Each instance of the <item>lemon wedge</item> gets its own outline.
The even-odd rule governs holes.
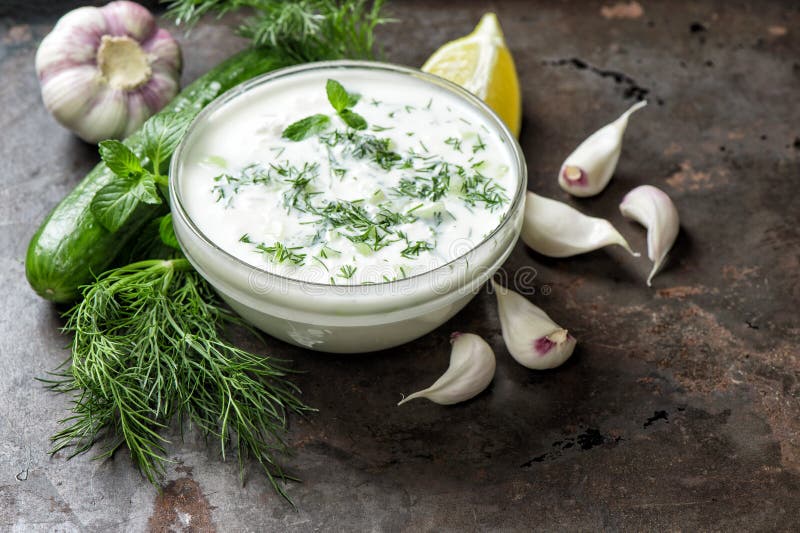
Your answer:
[[[460,85],[485,101],[504,121],[515,136],[519,135],[521,120],[521,98],[518,78],[512,57],[506,45],[497,17],[494,13],[485,13],[473,32],[468,35],[447,43],[437,50],[425,63],[422,70],[442,77]]]

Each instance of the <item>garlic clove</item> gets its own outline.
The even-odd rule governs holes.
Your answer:
[[[107,86],[102,86],[95,94],[95,99],[92,105],[85,114],[75,119],[73,123],[73,129],[77,135],[84,139],[91,138],[103,139],[120,138],[125,130],[128,116],[127,99],[123,91],[113,89]]]
[[[78,66],[54,73],[42,87],[42,98],[46,108],[60,123],[71,123],[83,117],[92,106],[92,102],[86,99],[86,94],[93,94],[98,91],[101,86],[101,81],[94,66]]]
[[[648,230],[647,234],[648,256],[653,263],[653,267],[647,279],[647,285],[651,286],[652,279],[662,266],[666,255],[673,245],[678,235],[680,225],[678,211],[669,196],[661,190],[653,186],[643,185],[631,190],[624,198],[620,206],[620,210],[623,215],[638,222]]]
[[[558,178],[559,184],[563,190],[575,196],[584,197],[596,195],[604,189],[610,180],[616,168],[622,145],[622,139],[627,126],[630,115],[636,111],[646,106],[646,101],[640,101],[632,106],[616,120],[595,132],[579,145],[566,159],[560,169]]]
[[[567,257],[595,250],[610,245],[619,245],[635,256],[640,255],[633,251],[626,240],[613,226],[610,222],[604,219],[587,216],[567,204],[543,197],[531,192],[527,192],[521,238],[525,244],[537,252],[550,257]]]
[[[98,37],[108,31],[108,26],[107,21],[100,8],[89,6],[84,6],[73,10],[62,16],[57,22],[53,30],[60,29],[58,30],[68,29],[74,32],[89,34],[94,35]]]
[[[449,405],[465,401],[474,397],[486,388],[493,378],[496,367],[496,359],[491,347],[479,335],[455,332],[451,337],[452,350],[448,369],[433,385],[428,388],[409,395],[399,402],[398,406],[416,398],[424,398],[442,405]]]
[[[572,354],[576,345],[576,339],[570,335],[568,331],[557,324],[541,309],[530,302],[523,296],[499,285],[493,281],[492,283],[498,300],[498,312],[501,324],[502,335],[507,348],[514,359],[525,367],[533,369],[547,369],[554,368],[564,363]]]
[[[108,25],[108,34],[115,36],[129,36],[139,41],[143,41],[152,36],[157,29],[155,19],[151,13],[144,7],[134,2],[123,0],[119,0],[108,4],[102,10]]]
[[[130,135],[138,129],[138,124],[142,124],[153,114],[146,102],[143,95],[138,92],[129,93],[127,99],[127,113],[128,117],[122,137],[126,137]]]
[[[140,92],[146,105],[150,111],[150,114],[154,113],[162,108],[177,95],[179,88],[178,80],[164,73],[159,68],[153,69],[152,76],[148,84],[140,88]]]
[[[151,65],[154,70],[161,65],[169,67],[172,70],[164,72],[175,72],[180,73],[182,62],[182,57],[180,48],[178,44],[166,30],[162,29],[158,29],[154,36],[150,39],[142,43],[142,48],[148,55],[151,61]]]
[[[106,22],[99,9],[92,7],[82,7],[68,13],[58,21],[52,32],[45,36],[36,52],[35,61],[35,66],[40,82],[44,83],[50,76],[67,68],[83,65],[94,65],[96,60],[96,53],[97,43],[107,28]]]

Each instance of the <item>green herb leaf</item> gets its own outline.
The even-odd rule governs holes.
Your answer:
[[[131,458],[150,482],[158,483],[170,462],[166,456],[164,432],[171,422],[189,420],[211,441],[217,440],[223,458],[232,447],[244,469],[245,457],[252,456],[263,468],[275,490],[286,496],[279,482],[291,479],[281,468],[277,456],[289,451],[285,439],[288,413],[301,413],[309,410],[297,397],[299,390],[289,379],[283,361],[245,351],[225,340],[226,325],[244,323],[222,304],[215,292],[184,258],[146,260],[108,271],[83,288],[81,301],[67,313],[66,331],[72,334],[72,357],[46,382],[51,389],[69,394],[73,402],[71,413],[61,421],[63,426],[53,438],[53,452],[74,446],[71,456],[86,451],[105,438],[105,447],[99,458],[108,457],[123,444],[129,449]]]
[[[166,245],[177,250],[181,250],[180,246],[175,234],[172,219],[172,214],[170,213],[160,218],[159,227],[159,234],[162,242]]]
[[[329,125],[330,121],[328,116],[321,114],[316,114],[294,122],[283,130],[282,137],[294,141],[300,141],[312,135],[322,132]]]
[[[279,0],[168,0],[169,14],[179,25],[196,23],[203,15],[210,13],[217,15],[247,9],[249,16],[244,19],[238,29],[239,34],[251,40],[253,46],[265,46],[283,51],[296,62],[305,62],[343,58],[373,58],[372,48],[375,42],[374,27],[394,20],[383,16],[381,10],[384,0],[306,0],[291,2]]]
[[[270,257],[273,262],[278,263],[283,263],[287,260],[297,265],[303,265],[305,260],[306,254],[300,254],[293,251],[301,248],[297,247],[286,247],[282,242],[276,242],[273,245],[269,246],[263,243],[256,245],[256,250]]]
[[[134,190],[138,183],[133,180],[116,179],[103,187],[96,193],[91,202],[90,209],[92,213],[101,225],[111,232],[116,232],[130,217],[139,203],[139,197]]]
[[[357,130],[365,130],[367,127],[367,123],[365,119],[360,115],[348,109],[345,109],[338,114],[346,124],[351,128]]]
[[[104,162],[113,173],[122,178],[134,178],[139,176],[144,170],[138,157],[125,145],[121,142],[116,140],[107,140],[99,142],[99,153]]]
[[[351,104],[351,97],[341,84],[337,80],[328,79],[326,85],[327,96],[330,103],[337,112],[340,113],[355,104],[355,102]]]
[[[159,204],[163,202],[156,186],[155,176],[146,171],[145,170],[132,188],[133,194],[141,201],[148,204]]]
[[[342,265],[337,276],[341,277],[345,279],[351,279],[358,268],[351,265]]]
[[[154,174],[159,174],[167,169],[163,168],[170,158],[183,136],[191,121],[191,116],[186,113],[173,112],[157,114],[145,122],[143,129],[143,136],[145,140],[143,152],[150,160]]]

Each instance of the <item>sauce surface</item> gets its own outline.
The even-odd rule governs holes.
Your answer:
[[[277,79],[244,93],[217,109],[200,128],[193,132],[180,172],[182,198],[188,214],[202,232],[220,248],[254,266],[289,278],[331,284],[360,284],[390,281],[429,271],[455,259],[483,241],[505,218],[519,179],[513,168],[513,153],[490,121],[478,110],[446,90],[407,75],[376,71],[344,69]]]

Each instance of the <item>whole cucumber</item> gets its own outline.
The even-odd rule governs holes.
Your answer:
[[[26,256],[26,276],[33,289],[44,298],[56,302],[70,302],[78,298],[80,287],[90,282],[110,265],[117,255],[128,246],[149,221],[167,211],[167,205],[141,204],[126,224],[116,232],[109,232],[94,217],[90,209],[92,199],[98,190],[115,178],[113,174],[102,161],[88,173],[73,191],[54,208],[31,239]],[[233,56],[205,74],[187,87],[160,112],[184,111],[196,114],[217,96],[238,84],[261,74],[289,64],[290,60],[280,54],[262,49],[250,49]],[[144,138],[141,129],[122,141],[136,153],[140,154]]]

